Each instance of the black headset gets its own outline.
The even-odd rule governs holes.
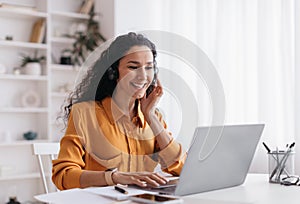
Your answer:
[[[119,76],[118,68],[113,68],[113,66],[109,67],[107,70],[108,78],[111,80],[116,80],[120,77]]]

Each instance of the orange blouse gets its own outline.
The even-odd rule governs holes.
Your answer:
[[[181,171],[185,158],[181,145],[177,143],[173,138],[165,149],[159,149],[153,133],[151,129],[144,119],[142,112],[139,107],[136,117],[131,121],[118,107],[111,98],[106,98],[100,102],[91,101],[74,104],[71,111],[66,132],[60,143],[60,151],[57,159],[53,161],[52,176],[52,180],[60,190],[80,187],[80,178],[81,174],[84,170],[103,171],[107,169],[117,167],[119,171],[128,172],[133,172],[148,171],[153,172],[158,163],[165,172],[175,175],[179,175]],[[157,112],[159,119],[166,129],[166,125],[162,118],[161,114]]]

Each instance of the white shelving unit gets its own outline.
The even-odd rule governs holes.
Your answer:
[[[35,43],[27,42],[10,41],[5,41],[1,40],[0,42],[0,46],[5,46],[9,47],[22,48],[39,49],[41,49],[46,50],[47,48],[48,47],[44,44]],[[0,11],[1,13],[1,8]]]
[[[29,200],[33,200],[33,195],[43,193],[36,158],[32,155],[31,144],[35,142],[59,141],[63,135],[61,122],[56,121],[57,114],[61,111],[61,106],[68,93],[62,91],[73,87],[74,82],[79,70],[71,65],[60,65],[60,57],[64,49],[71,48],[75,40],[65,36],[74,32],[74,28],[79,23],[85,24],[89,18],[89,15],[77,13],[83,0],[13,0],[6,3],[21,3],[37,7],[36,11],[29,11],[25,9],[0,8],[0,24],[2,28],[0,31],[0,65],[4,65],[6,69],[6,73],[0,74],[0,93],[1,97],[0,106],[0,203],[6,203],[9,196],[17,196],[18,200],[23,202]],[[37,76],[20,74],[14,74],[13,68],[20,66],[21,62],[20,53],[33,54],[36,49],[40,55],[44,55],[47,59],[42,71],[42,75]],[[46,31],[44,43],[33,43],[29,42],[32,27],[35,21],[41,18],[45,19],[46,25]],[[24,107],[21,102],[22,97],[28,90],[32,90],[38,94],[41,102],[38,107]],[[28,141],[23,138],[23,133],[33,131],[38,133],[37,139],[32,141]],[[12,173],[6,174],[4,168],[13,169]],[[5,40],[5,36],[12,36],[13,40]],[[96,1],[96,12],[98,8]]]
[[[87,20],[89,19],[89,15],[85,14],[76,13],[72,12],[56,11],[52,11],[50,14],[53,16],[64,18],[78,19],[81,20]]]
[[[38,179],[40,176],[39,172],[35,172],[37,173],[31,173],[20,175],[11,175],[3,177],[0,177],[0,181],[6,181],[17,180],[32,179]]]

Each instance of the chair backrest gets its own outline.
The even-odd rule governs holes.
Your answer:
[[[47,157],[49,158],[47,159],[51,161],[55,158],[59,151],[60,145],[59,147],[59,143],[36,143],[32,144],[33,151],[33,155],[36,155],[38,161],[39,171],[40,169],[40,174],[43,184],[45,192],[45,193],[49,193],[49,191],[46,177],[45,166],[42,158]]]

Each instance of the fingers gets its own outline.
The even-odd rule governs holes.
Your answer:
[[[160,84],[159,82],[157,85],[157,86],[154,87],[152,92],[151,92],[147,98],[152,99],[150,100],[155,100],[159,98],[163,95],[163,89],[161,85]]]
[[[161,86],[157,86],[155,89],[156,96],[160,97],[161,96],[163,95],[163,88]]]
[[[130,176],[130,182],[129,180],[130,184],[134,184],[141,187],[147,187],[147,183],[145,182],[144,182],[135,176]]]
[[[166,183],[166,180],[160,176],[156,175],[158,174],[152,173],[151,174],[141,175],[137,176],[139,177],[139,181],[143,182],[147,186],[153,187],[157,187],[161,185]]]
[[[146,172],[142,172],[138,173],[122,173],[122,177],[120,181],[121,184],[134,184],[141,187],[157,187],[161,185],[166,183],[167,181],[164,177],[156,173]]]

